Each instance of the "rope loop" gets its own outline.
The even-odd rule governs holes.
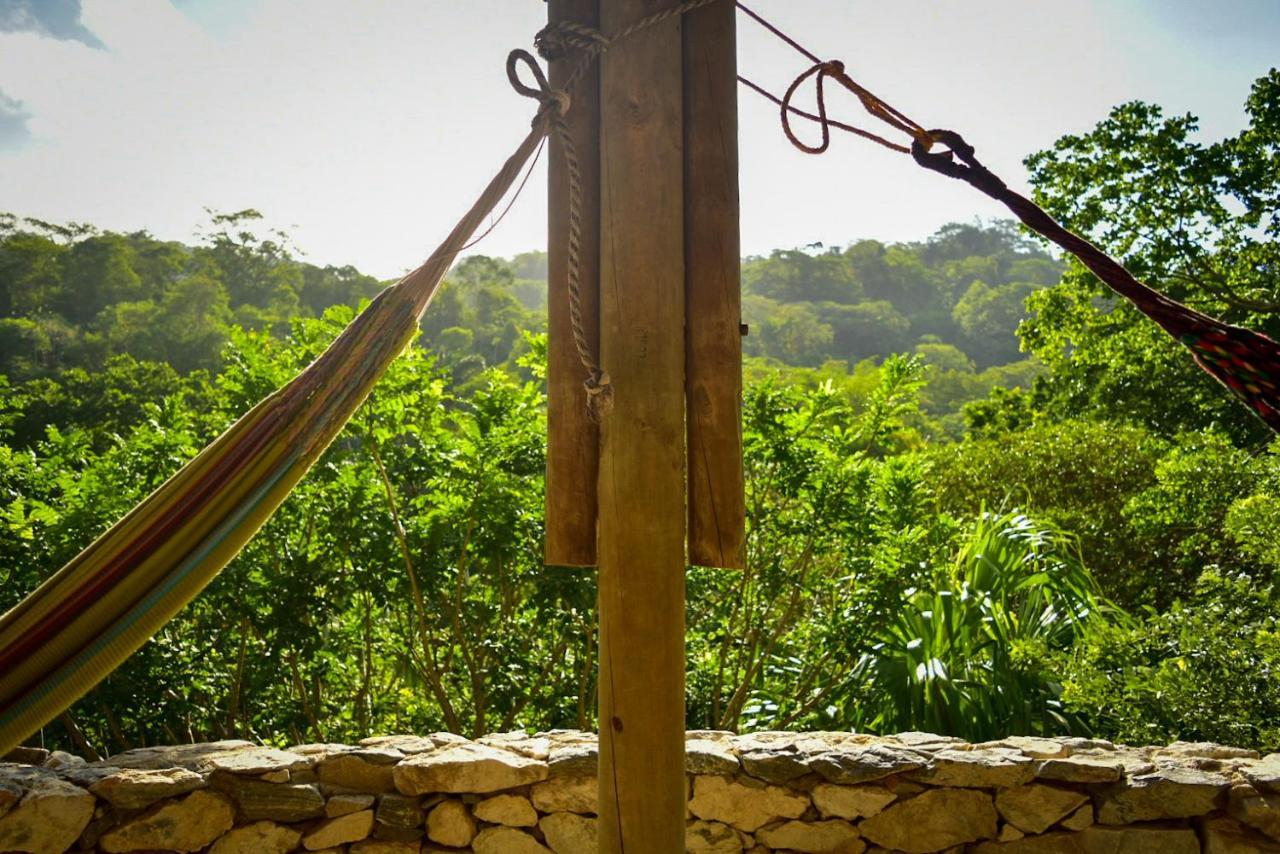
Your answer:
[[[539,101],[540,108],[534,120],[534,125],[547,120],[552,111],[559,117],[566,115],[571,105],[571,98],[565,90],[552,90],[546,76],[534,57],[522,48],[510,52],[507,59],[507,76],[514,90],[519,94]],[[525,83],[521,78],[521,66],[527,68],[534,77],[536,88]]]
[[[830,66],[835,63],[843,72],[843,66],[837,61],[816,63],[796,78],[787,89],[780,105],[781,122],[784,133],[793,146],[806,154],[821,154],[830,147],[830,121],[826,110],[824,81],[831,73]],[[815,89],[817,109],[816,120],[821,130],[821,140],[816,146],[807,144],[799,139],[791,125],[791,119],[794,109],[792,102],[797,91],[807,80],[816,75]]]

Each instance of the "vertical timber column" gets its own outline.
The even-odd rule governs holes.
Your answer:
[[[666,854],[684,851],[685,803],[684,744],[684,654],[685,508],[683,165],[681,22],[676,17],[617,42],[601,57],[601,363],[612,377],[615,404],[601,426],[598,535],[600,640],[599,725],[599,850],[608,854]],[[610,34],[666,6],[669,0],[600,0],[601,30]]]
[[[597,485],[599,440],[597,426],[588,415],[584,384],[586,375],[571,334],[568,292],[569,174],[563,150],[553,134],[549,142],[548,193],[548,425],[545,563],[555,566],[596,566]],[[592,64],[570,94],[572,104],[565,120],[577,154],[581,182],[580,263],[581,310],[588,345],[598,353],[599,329],[599,163],[599,65]],[[597,28],[599,0],[548,0],[549,23],[569,22]],[[564,57],[549,62],[549,83],[555,89],[561,88],[582,56],[579,51],[569,50]]]
[[[741,569],[745,567],[745,514],[741,428],[741,398],[742,394],[736,40],[736,8],[732,0],[722,0],[684,15],[685,257],[686,261],[688,474],[689,562],[696,565]]]

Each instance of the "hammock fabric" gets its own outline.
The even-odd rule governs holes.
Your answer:
[[[539,148],[551,122],[554,102],[545,99],[532,130],[433,256],[398,283],[382,292],[318,359],[285,386],[253,408],[132,511],[0,619],[0,757],[70,705],[112,671],[193,599],[257,532],[348,421],[386,369],[416,334],[419,320],[449,266]]]
[[[927,135],[950,150],[931,154],[918,139],[912,146],[912,156],[921,166],[965,182],[1008,207],[1025,225],[1074,255],[1104,283],[1190,349],[1197,364],[1228,389],[1276,433],[1280,433],[1280,344],[1262,333],[1222,322],[1184,305],[1139,282],[1124,267],[1088,241],[1063,227],[1035,203],[1015,192],[977,160],[974,149],[952,130],[931,130]]]

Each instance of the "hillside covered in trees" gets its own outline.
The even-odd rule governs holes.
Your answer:
[[[801,247],[743,260],[747,392],[743,411],[750,564],[744,573],[692,567],[688,577],[688,722],[691,727],[929,730],[980,740],[1013,733],[1090,734],[1136,742],[1207,740],[1280,748],[1280,448],[1263,426],[1192,363],[1185,350],[1071,261],[1057,258],[1007,223],[953,224],[916,243]],[[541,567],[546,257],[531,252],[508,260],[473,255],[457,265],[427,315],[422,334],[275,518],[193,605],[44,734],[47,741],[103,751],[164,741],[238,736],[274,741],[341,741],[384,730],[484,731],[594,725],[595,588],[591,573]],[[9,608],[253,404],[314,358],[383,283],[352,269],[309,265],[248,211],[213,215],[208,231],[190,245],[7,216],[0,218],[0,608]],[[1201,142],[1194,119],[1135,102],[1026,161],[1040,203],[1169,295],[1229,321],[1280,336],[1280,73],[1254,83],[1245,128],[1224,140]]]

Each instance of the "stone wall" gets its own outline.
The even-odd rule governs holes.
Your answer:
[[[755,733],[690,732],[686,743],[689,789],[687,847],[691,854],[742,852],[914,852],[1141,854],[1280,852],[1280,758],[1217,745],[1177,743],[1164,748],[1129,748],[1098,740],[1017,738],[977,745],[917,732],[882,738],[836,733]],[[356,746],[314,744],[279,750],[235,742],[138,749],[92,764],[66,754],[20,748],[0,768],[0,851],[205,852],[209,854],[282,854],[293,851],[357,854],[534,854],[595,854],[596,756],[594,736],[572,730],[530,736],[518,732],[471,741],[449,734],[373,737]]]

